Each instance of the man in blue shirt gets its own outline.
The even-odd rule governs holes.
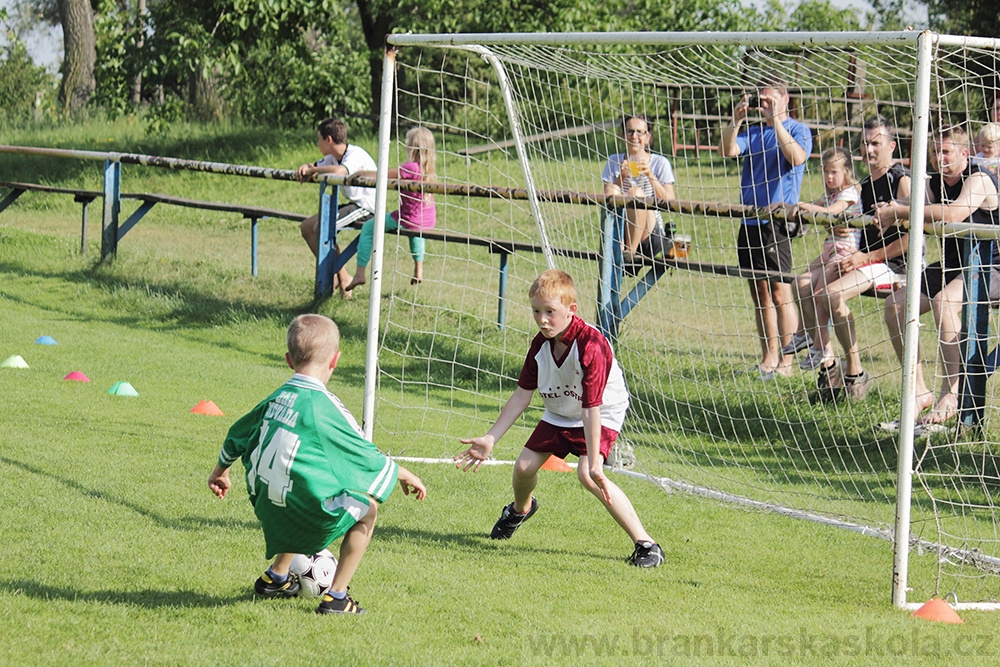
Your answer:
[[[773,80],[762,83],[758,92],[763,125],[751,125],[741,131],[750,107],[750,99],[745,94],[735,108],[732,122],[724,128],[720,145],[720,154],[726,157],[743,157],[741,184],[741,204],[761,208],[783,208],[785,204],[795,205],[799,199],[805,163],[812,149],[811,132],[807,127],[791,118],[788,113],[789,96],[785,82]],[[791,286],[776,276],[761,279],[753,278],[749,282],[762,354],[759,370],[762,379],[771,380],[778,374],[789,376],[794,355],[783,355],[782,350],[798,327],[798,317]],[[744,269],[777,274],[790,271],[792,267],[791,250],[788,232],[783,221],[748,218],[742,220],[737,245],[739,265]]]

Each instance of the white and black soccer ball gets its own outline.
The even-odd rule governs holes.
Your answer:
[[[329,589],[335,574],[338,562],[332,553],[325,549],[311,556],[300,554],[295,555],[290,567],[291,571],[298,575],[301,588],[299,595],[305,597],[319,597]]]

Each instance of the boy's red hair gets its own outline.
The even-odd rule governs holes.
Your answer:
[[[563,271],[554,269],[543,272],[532,284],[528,292],[529,298],[540,297],[544,299],[558,299],[562,304],[569,306],[577,302],[577,296],[573,280],[569,274]]]

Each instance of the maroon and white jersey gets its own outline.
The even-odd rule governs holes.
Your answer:
[[[554,341],[539,333],[532,342],[518,381],[518,387],[529,390],[538,390],[546,410],[541,420],[562,428],[583,427],[582,409],[600,406],[601,425],[620,432],[629,402],[629,397],[622,372],[614,357],[610,344],[599,330],[575,316],[560,340],[568,347],[562,359],[554,357]]]

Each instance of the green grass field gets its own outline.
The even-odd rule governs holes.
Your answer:
[[[0,577],[0,613],[10,620],[0,644],[1,664],[359,664],[623,664],[640,660],[668,664],[939,664],[945,659],[976,662],[996,653],[992,614],[964,612],[964,626],[930,625],[890,606],[892,547],[881,540],[660,490],[643,481],[616,476],[667,553],[663,568],[641,572],[624,565],[631,545],[570,474],[542,473],[538,493],[542,510],[508,543],[496,544],[484,537],[509,497],[510,469],[501,465],[465,475],[446,465],[411,465],[430,492],[422,504],[395,493],[380,513],[379,529],[351,590],[370,614],[356,618],[317,617],[313,600],[257,601],[249,591],[265,565],[262,537],[238,476],[231,498],[217,502],[204,484],[229,424],[289,376],[283,358],[284,328],[294,315],[312,308],[312,262],[293,222],[262,225],[260,278],[250,279],[248,223],[209,213],[160,207],[130,233],[114,263],[95,266],[97,231],[84,258],[79,255],[79,208],[69,197],[30,196],[0,215],[0,358],[19,353],[30,369],[0,369],[6,448],[0,459],[4,569]],[[3,142],[97,148],[106,134],[115,149],[289,167],[312,158],[311,134],[235,128],[177,128],[177,137],[147,140],[138,129],[121,123],[4,137]],[[316,190],[307,186],[138,169],[126,176],[125,188],[310,211]],[[342,326],[345,354],[330,387],[360,416],[367,302],[332,299],[319,308]],[[0,178],[97,189],[100,180],[87,164],[7,158],[0,165]],[[376,441],[386,451],[423,454],[410,432],[401,429]],[[911,559],[911,579],[934,579],[934,561],[928,557]],[[459,414],[446,428],[456,450],[471,424]],[[214,400],[225,417],[193,416],[188,410],[202,399]],[[109,396],[106,389],[121,379],[134,384],[139,398]],[[90,384],[62,380],[73,369],[88,374]],[[55,337],[58,346],[34,345],[42,334]]]

